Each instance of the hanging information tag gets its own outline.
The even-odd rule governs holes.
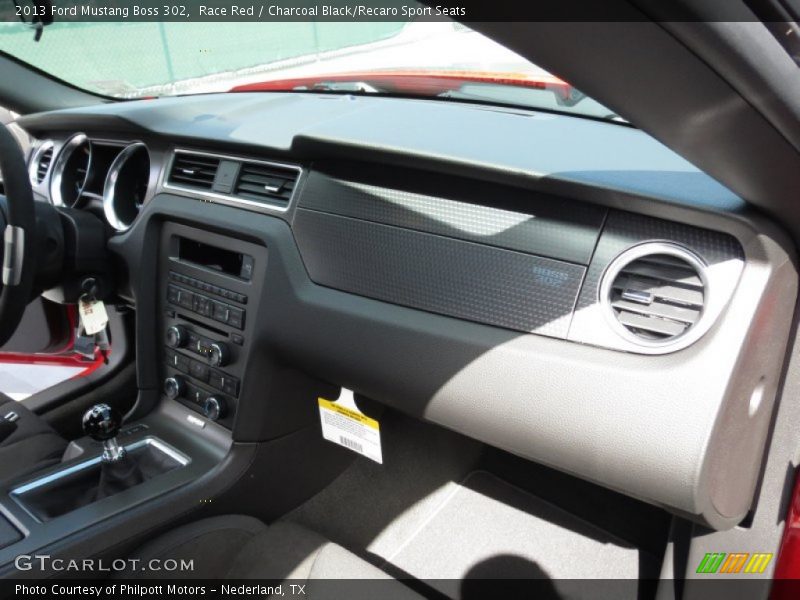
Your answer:
[[[105,330],[108,323],[108,315],[104,303],[99,300],[89,300],[83,297],[79,302],[79,312],[80,320],[86,335],[94,335]]]
[[[342,446],[366,457],[382,465],[382,452],[379,422],[363,414],[356,405],[352,391],[343,388],[339,398],[334,401],[319,397],[318,401],[323,437],[327,440]]]

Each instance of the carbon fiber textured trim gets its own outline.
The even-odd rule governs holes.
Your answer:
[[[392,181],[391,186],[360,182],[354,178],[343,179],[313,170],[309,175],[298,203],[299,207],[495,246],[546,257],[588,265],[605,215],[605,209],[571,200],[551,197],[484,182],[449,179],[449,185],[438,185],[434,176],[409,172],[403,181]],[[398,175],[377,174],[370,169],[371,180],[390,181]],[[415,182],[426,189],[425,193],[408,191]],[[505,207],[482,205],[487,202]],[[403,185],[403,189],[395,189],[395,185]]]
[[[298,208],[295,216],[294,232],[302,257],[311,279],[321,285],[376,299],[440,314],[525,332],[533,332],[554,337],[565,337],[585,267],[573,264],[430,234]]]
[[[710,282],[715,292],[722,295],[727,303],[735,289],[744,259],[742,247],[736,239],[726,234],[628,212],[611,211],[609,215],[584,281],[568,336],[571,340],[624,350],[642,351],[639,347],[633,346],[618,336],[609,326],[598,298],[600,282],[607,267],[617,256],[630,247],[648,241],[667,241],[685,246],[704,260],[711,275],[724,263],[740,263],[737,268],[723,270],[726,275],[723,279],[717,278]],[[663,351],[671,351],[666,346]]]

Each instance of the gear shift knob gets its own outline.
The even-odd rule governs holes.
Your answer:
[[[106,404],[96,404],[84,414],[82,421],[82,426],[84,433],[97,441],[102,442],[115,437],[118,433],[121,425],[121,418],[118,411]]]
[[[117,461],[124,457],[125,449],[117,444],[116,437],[120,429],[122,420],[118,411],[106,404],[98,404],[87,410],[82,419],[82,426],[84,433],[93,439],[102,442],[104,447],[103,456],[103,461]]]

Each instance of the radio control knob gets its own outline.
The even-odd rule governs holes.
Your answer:
[[[166,334],[166,341],[167,345],[173,348],[180,348],[186,345],[189,336],[186,328],[180,325],[176,325],[168,327]]]
[[[231,353],[228,345],[222,342],[214,342],[209,345],[208,356],[209,364],[214,367],[221,367],[230,363]]]
[[[181,397],[185,394],[186,388],[186,383],[183,377],[176,375],[165,379],[163,388],[166,396],[173,400]]]
[[[216,396],[209,396],[205,401],[203,405],[203,412],[206,417],[211,420],[214,421],[224,417],[226,408],[225,402],[223,398]]]

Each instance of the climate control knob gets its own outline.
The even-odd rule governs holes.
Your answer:
[[[181,397],[186,393],[186,383],[183,377],[176,375],[165,379],[163,388],[166,396],[173,400]]]
[[[228,345],[222,342],[214,342],[209,345],[208,356],[209,364],[214,367],[221,367],[230,363],[231,353]]]
[[[226,408],[225,402],[223,398],[216,396],[209,396],[205,401],[203,405],[203,412],[206,417],[211,420],[214,421],[224,417]]]
[[[181,348],[187,344],[189,335],[187,329],[180,325],[169,326],[166,332],[166,341],[167,345],[173,348]]]

